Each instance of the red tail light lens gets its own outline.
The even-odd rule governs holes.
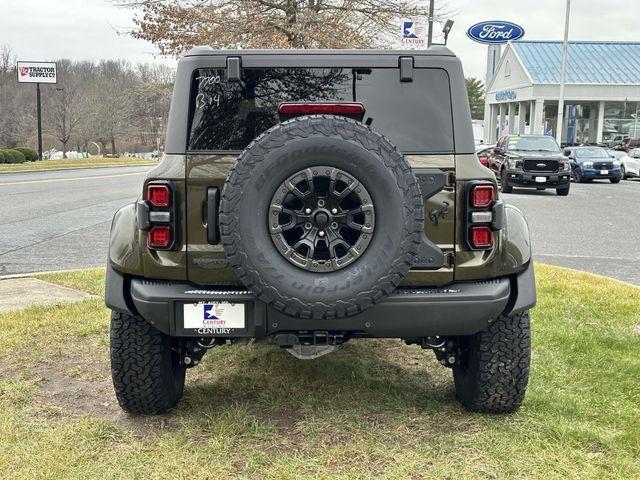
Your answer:
[[[147,241],[149,248],[160,249],[168,248],[171,244],[172,238],[171,231],[171,227],[167,226],[155,226],[148,231],[147,237]]]
[[[482,156],[478,158],[480,159],[479,160],[482,165],[486,167],[488,163],[488,157]]]
[[[495,189],[493,185],[475,185],[471,191],[470,199],[472,208],[485,208],[491,205],[495,199]]]
[[[362,115],[366,112],[362,103],[342,103],[318,102],[316,103],[283,103],[279,106],[278,111],[279,114],[288,115],[310,115],[319,114],[342,115],[346,115],[353,116]]]
[[[471,228],[470,240],[471,246],[475,249],[487,249],[493,247],[493,236],[492,232],[490,228],[486,226],[475,226]]]
[[[147,187],[147,200],[151,205],[155,207],[166,208],[171,205],[171,192],[168,186],[163,184],[149,184]]]

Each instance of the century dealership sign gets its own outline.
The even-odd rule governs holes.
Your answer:
[[[487,21],[478,23],[470,27],[467,32],[468,37],[477,42],[488,44],[501,44],[520,39],[525,33],[523,28],[516,24],[510,22],[497,20],[495,21]]]

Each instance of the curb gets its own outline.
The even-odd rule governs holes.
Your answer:
[[[129,164],[113,165],[115,164],[103,165],[86,166],[74,167],[63,167],[47,169],[18,170],[14,171],[0,171],[0,175],[27,173],[54,172],[59,171],[82,170],[86,169],[109,168],[116,168],[148,166],[158,165],[159,163],[149,163]]]
[[[0,281],[13,279],[22,278],[34,277],[40,275],[52,274],[63,273],[71,273],[89,270],[101,268],[105,268],[97,266],[97,267],[80,268],[59,270],[46,271],[32,272],[11,274],[0,276]]]
[[[631,287],[636,288],[640,288],[640,285],[633,284],[628,282],[611,277],[583,270],[580,270],[568,267],[561,266],[549,264],[544,263],[534,262],[534,264],[567,270],[572,272],[584,274],[611,281],[615,282]]]

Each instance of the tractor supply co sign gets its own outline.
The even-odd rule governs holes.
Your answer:
[[[46,83],[53,84],[57,83],[57,74],[56,63],[52,62],[29,62],[19,61],[17,64],[18,83]]]

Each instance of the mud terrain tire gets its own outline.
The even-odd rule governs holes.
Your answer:
[[[529,312],[525,312],[509,316],[501,316],[485,330],[474,335],[460,338],[461,348],[460,364],[454,367],[453,372],[457,398],[469,411],[488,413],[509,413],[515,411],[523,402],[528,382],[531,350]]]
[[[141,318],[112,311],[110,334],[110,349],[111,369],[114,387],[118,402],[125,411],[136,414],[154,414],[163,413],[176,407],[183,394],[186,367],[180,365],[178,356],[172,347],[175,340],[161,332]]]

